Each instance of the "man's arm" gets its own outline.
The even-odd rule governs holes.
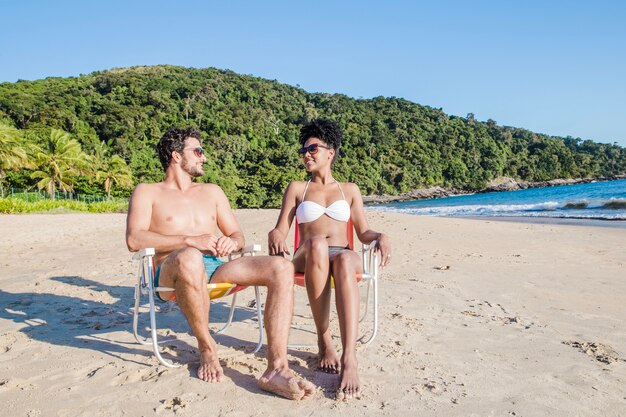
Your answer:
[[[216,246],[216,251],[218,256],[227,256],[232,252],[242,249],[245,245],[245,239],[240,227],[235,217],[234,213],[226,196],[222,189],[218,185],[213,185],[215,191],[211,190],[214,194],[216,202],[216,217],[218,229],[222,232],[223,236],[217,239]]]
[[[151,222],[152,216],[153,193],[150,186],[146,184],[140,184],[136,188],[131,196],[127,218],[126,239],[127,246],[130,251],[137,251],[143,248],[152,247],[158,252],[169,252],[186,247],[194,247],[204,251],[215,252],[215,244],[217,240],[215,236],[208,234],[196,236],[172,235],[164,235],[149,230]]]

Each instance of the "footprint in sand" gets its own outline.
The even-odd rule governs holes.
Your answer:
[[[388,320],[392,320],[396,321],[400,320],[404,326],[412,330],[417,330],[422,327],[422,323],[418,319],[406,316],[401,313],[395,312],[393,313],[387,313],[386,316]]]
[[[28,339],[28,337],[21,332],[8,332],[0,335],[0,354],[9,352],[17,342]]]
[[[161,376],[169,372],[169,368],[165,369],[157,366],[154,366],[147,369],[122,369],[122,372],[117,372],[115,376],[109,378],[108,385],[111,386],[123,386],[130,383],[135,383],[149,381],[158,381]]]
[[[232,358],[226,358],[222,360],[227,368],[234,369],[241,371],[245,371],[252,375],[262,373],[263,367],[256,364],[251,363]]]
[[[528,329],[537,324],[529,319],[523,318],[518,315],[508,311],[501,304],[497,303],[494,304],[485,300],[475,300],[467,300],[469,309],[461,312],[464,316],[479,318],[483,318],[483,322],[487,323],[492,322],[499,323],[503,325],[513,325],[523,329]]]
[[[435,376],[428,378],[423,378],[423,383],[414,384],[410,389],[425,400],[431,399],[437,402],[450,402],[454,404],[458,404],[461,398],[467,397],[467,393],[465,389],[465,384],[460,383],[456,380],[456,376],[452,375],[448,380],[440,376]]]
[[[593,342],[564,341],[563,344],[571,346],[585,353],[598,361],[606,364],[610,364],[621,361],[626,361],[626,360],[621,358],[619,355],[611,346]]]
[[[177,396],[171,399],[161,401],[161,404],[153,410],[158,414],[160,414],[166,411],[171,411],[175,414],[179,414],[184,412],[186,408],[191,402],[190,395],[185,395],[181,396]]]

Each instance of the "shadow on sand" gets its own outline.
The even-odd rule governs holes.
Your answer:
[[[31,339],[55,345],[92,350],[109,355],[121,361],[150,366],[157,363],[150,346],[138,345],[132,335],[132,309],[134,302],[134,287],[124,286],[109,286],[78,276],[57,276],[49,279],[69,286],[82,287],[81,293],[88,291],[93,294],[88,298],[49,293],[13,293],[0,290],[0,318],[14,322],[19,325],[19,331]],[[190,329],[175,303],[162,303],[157,314],[158,329],[165,329],[165,333],[189,338],[172,340],[164,345],[164,357],[184,364],[194,376],[198,357],[195,339],[189,335]],[[230,297],[224,302],[212,302],[211,307],[211,328],[221,328],[228,316]],[[253,377],[231,369],[225,369],[225,373],[236,384],[255,393],[262,393]],[[220,345],[244,352],[249,352],[255,343],[220,334],[215,337]],[[256,318],[256,313],[253,309],[238,307],[233,322]],[[140,315],[139,333],[143,335],[149,334],[144,323],[148,323],[149,315],[145,313]],[[258,334],[257,328],[250,326],[250,336],[253,341]],[[265,356],[265,346],[257,355]],[[135,356],[142,356],[146,360],[135,360]],[[69,292],[60,287],[60,293]],[[107,301],[96,301],[101,298]]]

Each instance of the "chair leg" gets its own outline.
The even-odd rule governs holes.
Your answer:
[[[261,307],[261,303],[260,292],[259,288],[255,286],[255,297],[256,303],[257,317],[259,325],[259,339],[257,344],[254,349],[251,353],[257,353],[261,348],[264,340],[263,331],[264,331],[263,324],[263,320]],[[236,305],[236,301],[238,293],[234,293],[232,297],[233,297],[230,308],[228,318],[226,324],[222,328],[215,332],[216,334],[220,334],[228,328],[232,322]]]
[[[226,323],[222,328],[215,332],[216,334],[220,334],[228,328],[232,322],[236,305],[236,301],[238,294],[236,293],[234,294],[233,294],[228,318]]]
[[[152,345],[154,353],[160,363],[167,367],[173,368],[180,367],[180,365],[175,364],[164,359],[160,353],[158,345],[159,344],[157,332],[154,296],[155,297],[153,281],[152,280],[153,272],[151,262],[151,260],[144,258],[141,263],[138,282],[135,288],[135,300],[133,322],[133,330],[136,340],[143,345]],[[142,277],[148,277],[148,288],[150,324],[151,341],[138,335],[138,325],[139,307],[141,295]]]
[[[141,289],[143,274],[144,273],[143,266],[143,259],[139,266],[137,277],[137,282],[135,286],[134,295],[133,323],[133,334],[137,342],[143,345],[147,345],[152,344],[146,340],[148,339],[139,336],[138,331],[138,325],[139,309],[141,294]]]
[[[373,295],[372,299],[373,305],[373,322],[372,333],[369,338],[365,340],[361,340],[361,343],[365,346],[367,346],[373,341],[377,334],[378,326],[378,282],[377,278],[374,278],[371,283],[372,285]],[[368,290],[368,296],[369,294],[369,288]],[[361,339],[365,338],[363,336]]]
[[[263,343],[264,333],[263,318],[262,314],[261,305],[260,291],[258,286],[255,286],[256,307],[257,311],[257,316],[259,328],[259,340],[257,345],[251,353],[257,353],[261,348]]]
[[[367,315],[369,304],[369,297],[371,285],[371,281],[368,281],[366,289],[366,291],[365,306],[364,311],[361,316],[359,320],[359,322],[362,322],[365,318]]]
[[[156,321],[155,303],[154,296],[154,291],[151,290],[149,293],[150,315],[150,328],[152,340],[153,350],[155,355],[161,364],[167,367],[172,368],[176,368],[182,366],[166,360],[165,360],[160,353],[158,343],[159,345],[158,339]]]
[[[142,345],[151,345],[152,343],[146,338],[139,336],[138,331],[139,308],[141,295],[140,282],[135,287],[135,300],[133,312],[133,334],[137,342]]]

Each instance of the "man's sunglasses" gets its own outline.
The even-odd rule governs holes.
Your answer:
[[[182,149],[185,150],[192,149],[196,157],[200,158],[203,154],[204,156],[204,151],[202,147],[195,147],[193,148],[186,148]]]
[[[319,144],[311,144],[311,145],[304,147],[301,148],[297,151],[299,155],[304,156],[307,152],[311,155],[313,155],[317,154],[319,149],[317,148],[331,149],[330,147],[321,145]]]

